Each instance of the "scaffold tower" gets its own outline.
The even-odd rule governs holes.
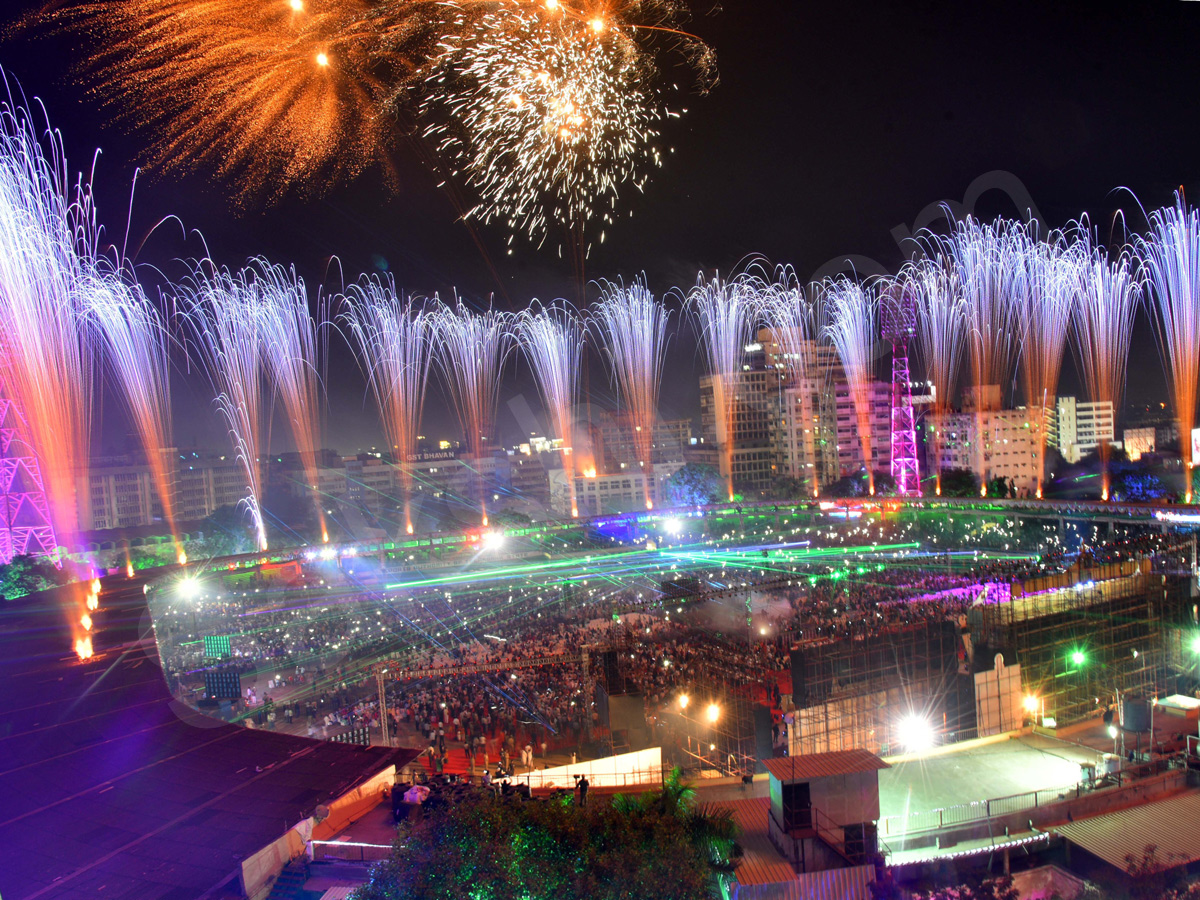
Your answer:
[[[24,420],[18,407],[12,400],[0,397],[0,491],[3,501],[3,514],[0,518],[0,562],[7,564],[14,556],[27,554],[52,556],[57,552],[57,543],[37,458],[28,442],[23,438]]]
[[[882,298],[881,313],[882,337],[892,345],[891,431],[891,471],[898,496],[915,497],[921,494],[908,356],[908,347],[914,336],[916,323],[915,300],[911,291],[897,285],[885,291]]]

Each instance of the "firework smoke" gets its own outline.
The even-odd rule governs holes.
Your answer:
[[[1198,383],[1200,379],[1200,213],[1188,207],[1182,197],[1177,194],[1175,204],[1152,212],[1149,216],[1150,233],[1135,244],[1141,260],[1143,276],[1153,298],[1152,306],[1159,344],[1168,373],[1168,381],[1179,426],[1179,436],[1186,477],[1186,499],[1190,504],[1192,497],[1191,433],[1194,426]]]
[[[588,329],[604,349],[621,399],[633,427],[633,440],[644,479],[646,508],[652,508],[650,485],[654,475],[652,451],[662,370],[667,342],[666,331],[670,316],[666,308],[657,303],[643,281],[637,280],[627,289],[623,283],[601,282],[601,299],[593,306]]]
[[[258,264],[262,284],[259,329],[266,374],[283,406],[318,517],[322,540],[326,543],[329,539],[323,501],[319,493],[317,452],[320,448],[320,413],[323,394],[318,366],[318,324],[310,314],[305,284],[293,270],[270,265],[260,260]]]
[[[348,330],[379,410],[394,462],[400,473],[406,532],[413,533],[411,502],[412,490],[412,470],[408,461],[415,454],[436,332],[433,317],[413,303],[398,296],[392,280],[364,279],[349,288],[342,320]]]
[[[1127,365],[1134,320],[1142,298],[1142,287],[1135,274],[1130,253],[1124,247],[1111,262],[1103,247],[1097,245],[1090,229],[1084,223],[1081,227],[1079,281],[1073,326],[1076,339],[1073,344],[1079,369],[1091,401],[1111,403],[1115,419],[1121,407],[1127,371]],[[1100,448],[1102,463],[1102,498],[1107,500],[1110,494],[1109,443],[1102,440]]]
[[[488,524],[487,506],[484,487],[484,461],[490,457],[495,435],[495,422],[502,370],[514,346],[514,323],[511,315],[491,309],[477,315],[459,301],[454,308],[442,306],[437,313],[436,326],[438,347],[435,356],[454,404],[473,462],[477,469],[478,495],[483,526]]]
[[[752,281],[745,279],[724,280],[718,275],[707,281],[699,275],[696,285],[687,293],[686,304],[695,321],[706,354],[712,385],[717,444],[722,453],[722,466],[728,499],[733,500],[732,458],[734,437],[734,405],[738,382],[741,377],[745,346],[750,341],[759,307],[759,298]]]
[[[517,333],[520,346],[528,359],[537,379],[550,420],[552,436],[562,442],[561,458],[570,494],[571,516],[579,515],[575,485],[573,413],[578,392],[578,380],[583,362],[584,335],[577,312],[565,302],[538,306],[521,313],[517,320]]]
[[[858,434],[868,481],[869,494],[874,495],[870,389],[874,376],[874,346],[878,338],[879,300],[875,290],[843,278],[825,282],[822,286],[822,302],[825,308],[826,323],[823,336],[835,347],[845,373],[858,424]]]

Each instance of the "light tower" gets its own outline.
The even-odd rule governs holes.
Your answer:
[[[0,563],[8,564],[14,556],[26,554],[53,556],[57,551],[57,542],[48,507],[38,460],[21,434],[24,428],[24,420],[16,404],[8,399],[0,398],[0,500]]]
[[[912,497],[921,495],[908,357],[908,346],[914,335],[916,322],[915,299],[910,291],[899,285],[894,285],[884,291],[881,300],[881,336],[892,344],[891,434],[891,471],[898,495]]]

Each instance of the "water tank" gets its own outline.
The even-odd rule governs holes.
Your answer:
[[[1122,696],[1120,706],[1120,723],[1123,730],[1128,733],[1146,733],[1150,731],[1150,705],[1148,701],[1140,697]]]

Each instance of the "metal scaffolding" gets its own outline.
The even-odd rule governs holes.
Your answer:
[[[1172,647],[1171,634],[1191,622],[1190,582],[1186,577],[1154,570],[1146,559],[1138,564],[1125,564],[1126,571],[1116,577],[1099,580],[1085,577],[1073,584],[1014,597],[1010,602],[976,607],[968,615],[977,655],[999,653],[1021,665],[1025,689],[1038,702],[1038,715],[1060,726],[1078,721],[1115,702],[1117,692],[1136,692],[1148,697],[1176,691],[1176,667],[1170,665],[1180,652]]]
[[[970,683],[962,662],[964,644],[960,627],[946,620],[930,620],[890,626],[877,631],[803,641],[793,644],[792,678],[795,707],[789,714],[788,748],[791,755],[864,748],[881,755],[902,752],[914,724],[928,729],[936,742],[950,742],[974,735],[974,711]]]

